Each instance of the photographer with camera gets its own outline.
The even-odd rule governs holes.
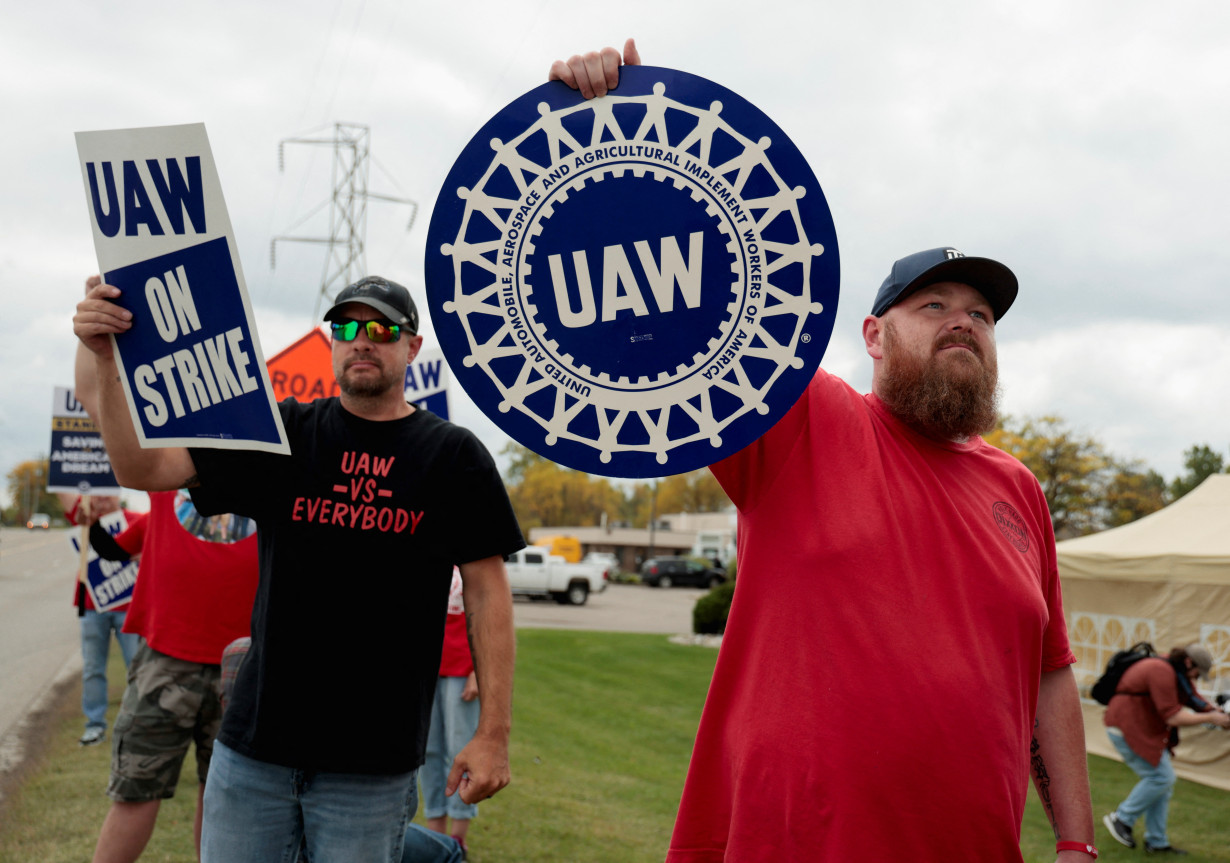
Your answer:
[[[1201,677],[1207,678],[1213,663],[1209,650],[1198,644],[1171,650],[1168,658],[1150,657],[1137,661],[1124,672],[1104,715],[1108,736],[1127,764],[1141,779],[1115,811],[1104,816],[1103,822],[1115,840],[1130,848],[1137,846],[1131,830],[1135,821],[1143,815],[1145,819],[1145,852],[1181,855],[1188,853],[1171,845],[1167,835],[1168,809],[1176,779],[1170,753],[1178,744],[1178,727],[1208,724],[1230,729],[1230,716],[1214,707],[1195,692],[1195,680]]]

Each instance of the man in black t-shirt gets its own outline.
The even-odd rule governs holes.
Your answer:
[[[291,446],[290,456],[238,450],[140,449],[122,392],[108,336],[131,328],[131,313],[110,302],[120,291],[96,279],[74,318],[75,333],[96,356],[105,442],[117,476],[124,485],[148,490],[189,486],[202,513],[231,511],[254,517],[259,525],[261,579],[253,614],[251,654],[240,673],[215,751],[206,789],[202,860],[269,860],[303,836],[313,861],[391,859],[415,805],[414,772],[422,761],[452,567],[460,566],[476,669],[484,696],[478,732],[454,763],[448,785],[470,803],[491,796],[509,781],[508,753],[514,644],[511,597],[502,558],[524,544],[492,458],[472,434],[404,402],[404,370],[421,348],[417,312],[405,287],[371,276],[343,290],[326,316],[333,329],[333,368],[342,395],[303,405],[288,400],[279,407]],[[333,682],[327,695],[313,691],[323,674]]]

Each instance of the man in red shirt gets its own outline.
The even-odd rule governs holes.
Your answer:
[[[1065,626],[1049,511],[1039,483],[1022,464],[979,437],[996,423],[996,326],[1017,295],[1017,279],[1003,264],[939,247],[896,261],[863,322],[864,347],[873,361],[872,394],[863,395],[821,370],[789,412],[765,436],[711,468],[738,509],[738,586],[697,738],[667,859],[669,863],[884,860],[942,863],[956,859],[1020,863],[1019,832],[1031,773],[1053,827],[1061,863],[1087,863],[1095,854],[1080,705]],[[639,62],[631,39],[623,55],[611,48],[553,64],[550,75],[590,97],[616,90],[620,63]],[[908,684],[907,706],[876,710],[870,680]]]
[[[446,796],[447,779],[454,759],[475,734],[480,714],[478,684],[467,636],[462,581],[459,571],[455,567],[450,591],[439,674],[433,704],[424,764],[420,769],[427,826],[432,830],[452,836],[468,853],[466,838],[470,821],[478,814],[478,804],[464,802],[459,795]]]
[[[1141,779],[1115,811],[1104,816],[1103,823],[1118,842],[1130,848],[1136,847],[1132,827],[1141,816],[1145,819],[1145,852],[1181,855],[1188,853],[1171,845],[1167,833],[1168,808],[1176,780],[1170,754],[1172,729],[1203,724],[1230,728],[1230,716],[1194,696],[1194,683],[1200,676],[1207,676],[1212,664],[1211,653],[1200,644],[1172,650],[1170,658],[1152,657],[1137,661],[1124,672],[1103,716],[1108,736],[1127,764]]]

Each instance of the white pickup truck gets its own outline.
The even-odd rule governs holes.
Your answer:
[[[591,593],[600,593],[607,588],[606,571],[602,566],[582,563],[568,563],[562,557],[550,554],[545,548],[530,546],[511,555],[505,563],[513,593],[539,597],[550,597],[562,604],[584,605]]]

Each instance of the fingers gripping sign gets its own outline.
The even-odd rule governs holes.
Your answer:
[[[87,348],[100,357],[106,359],[112,356],[112,335],[125,332],[132,327],[132,313],[112,301],[121,294],[118,288],[103,283],[101,276],[95,275],[86,280],[86,296],[77,306],[77,311],[73,319],[74,333]]]
[[[629,38],[625,43],[622,57],[616,49],[608,47],[581,55],[574,55],[566,61],[558,60],[553,63],[549,72],[549,81],[559,80],[578,91],[587,99],[602,96],[619,84],[619,65],[640,65],[640,58],[633,39]]]
[[[445,791],[446,796],[450,796],[456,791],[464,803],[473,804],[489,798],[511,782],[507,744],[481,736],[476,736],[458,754],[454,760]]]

